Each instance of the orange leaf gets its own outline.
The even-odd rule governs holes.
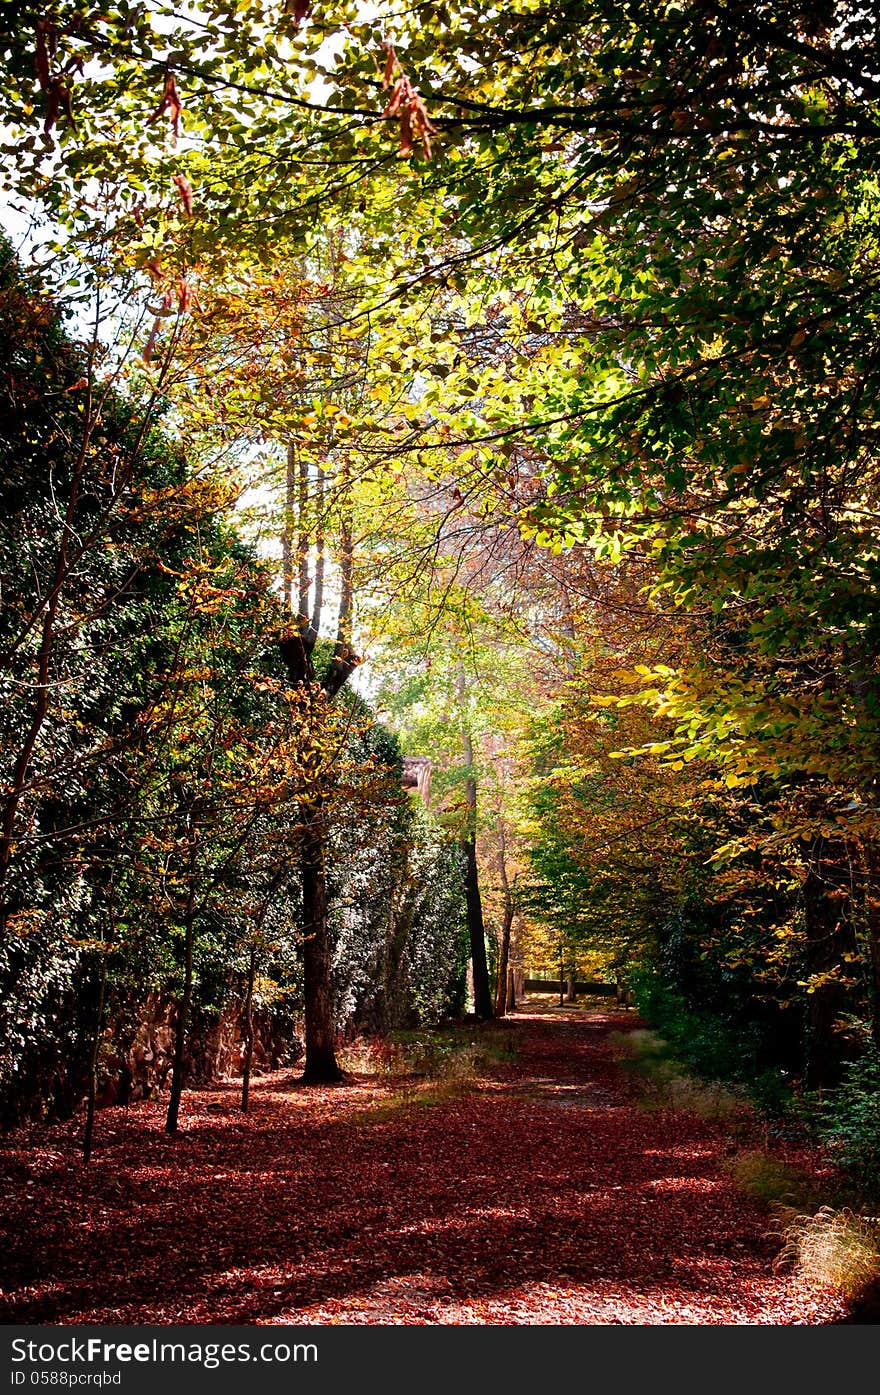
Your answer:
[[[180,118],[183,110],[173,74],[169,72],[165,76],[162,95],[156,109],[147,120],[151,123],[158,119],[166,110],[170,112],[174,139],[178,137]]]
[[[186,217],[193,217],[193,195],[191,186],[187,178],[182,175],[175,175],[174,180]]]

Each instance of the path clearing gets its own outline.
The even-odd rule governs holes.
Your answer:
[[[621,1014],[538,1007],[516,1013],[510,1027],[517,1054],[457,1097],[426,1106],[389,1101],[390,1087],[363,1075],[346,1089],[296,1090],[292,1073],[276,1073],[254,1082],[252,1115],[240,1115],[236,1088],[185,1094],[181,1137],[164,1136],[159,1103],[103,1111],[98,1118],[98,1152],[87,1170],[77,1160],[79,1122],[18,1132],[1,1151],[0,1318],[4,1323],[199,1323],[610,1324],[707,1323],[816,1324],[839,1321],[844,1311],[835,1298],[812,1295],[789,1275],[773,1274],[778,1244],[768,1234],[768,1213],[736,1191],[725,1171],[727,1144],[722,1133],[690,1115],[638,1109],[615,1063],[609,1036],[628,1024]]]

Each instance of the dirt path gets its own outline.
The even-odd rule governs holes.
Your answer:
[[[622,1025],[621,1015],[547,1009],[517,1015],[510,1028],[517,1055],[457,1097],[421,1105],[390,1096],[390,1087],[364,1076],[344,1090],[297,1091],[291,1075],[276,1074],[256,1083],[252,1115],[240,1115],[235,1089],[185,1095],[182,1135],[174,1141],[162,1134],[160,1105],[108,1110],[99,1115],[100,1150],[89,1170],[76,1161],[77,1124],[18,1133],[3,1151],[0,1321],[15,1322],[174,1323],[701,1323],[820,1324],[841,1319],[838,1302],[809,1295],[792,1277],[773,1273],[776,1251],[765,1211],[736,1192],[725,1171],[725,1137],[695,1117],[638,1109],[615,1067],[608,1035]]]

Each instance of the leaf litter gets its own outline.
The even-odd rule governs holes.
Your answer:
[[[163,1101],[101,1112],[94,1161],[84,1168],[78,1156],[81,1121],[31,1125],[8,1136],[0,1155],[0,1318],[4,1323],[211,1324],[824,1324],[845,1319],[843,1300],[773,1268],[779,1249],[765,1207],[738,1192],[728,1170],[729,1141],[722,1128],[681,1110],[641,1110],[608,1038],[622,1025],[619,1013],[520,1009],[509,1022],[516,1056],[489,1066],[454,1091],[422,1094],[364,1070],[348,1075],[346,1086],[302,1089],[291,1072],[271,1073],[252,1083],[251,1113],[240,1113],[236,1085],[185,1093],[180,1136],[165,1135]]]

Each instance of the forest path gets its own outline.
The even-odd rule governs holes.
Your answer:
[[[87,1170],[76,1160],[80,1122],[18,1131],[0,1153],[0,1322],[77,1323],[732,1324],[817,1324],[841,1320],[842,1305],[772,1271],[778,1244],[768,1233],[768,1213],[736,1191],[725,1168],[729,1146],[722,1131],[687,1113],[640,1109],[615,1061],[610,1035],[633,1024],[624,1014],[528,1005],[508,1022],[514,1054],[452,1093],[411,1086],[407,1091],[362,1074],[344,1089],[297,1090],[292,1073],[276,1072],[255,1082],[252,1114],[240,1115],[235,1088],[185,1094],[180,1137],[164,1135],[160,1103],[105,1110],[98,1117],[98,1152]]]

